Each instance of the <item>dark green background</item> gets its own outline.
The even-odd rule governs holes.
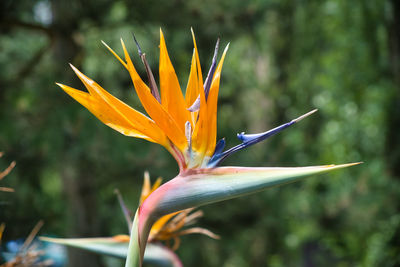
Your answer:
[[[0,6],[0,148],[6,154],[0,161],[0,169],[4,169],[13,159],[18,165],[0,184],[15,188],[15,193],[0,193],[0,221],[7,224],[3,241],[26,236],[38,220],[43,219],[45,223],[40,234],[67,237],[106,236],[128,232],[113,190],[119,187],[129,207],[136,208],[144,170],[149,170],[153,178],[161,176],[168,180],[177,174],[177,166],[172,157],[161,147],[142,140],[125,137],[105,126],[54,84],[58,82],[84,89],[67,64],[72,63],[110,92],[136,108],[142,110],[127,73],[120,64],[101,44],[102,39],[121,54],[119,38],[125,39],[143,78],[145,74],[130,35],[135,33],[156,75],[158,67],[159,26],[163,28],[172,61],[176,69],[182,88],[186,86],[193,46],[189,27],[195,30],[204,73],[208,69],[217,37],[221,37],[222,47],[230,41],[230,48],[223,68],[218,111],[218,138],[226,137],[228,147],[238,144],[235,134],[242,131],[253,133],[267,130],[318,107],[319,112],[297,125],[264,142],[232,156],[223,165],[261,166],[300,166],[365,161],[363,165],[308,179],[302,182],[268,190],[258,194],[204,207],[205,215],[198,224],[221,235],[220,242],[196,235],[183,237],[178,253],[186,266],[394,266],[400,264],[400,134],[400,43],[399,2],[395,0],[337,0],[323,1],[233,0],[213,1],[209,0],[133,1],[77,0],[61,1],[2,0]],[[105,261],[89,253],[71,253],[70,266],[101,266]]]

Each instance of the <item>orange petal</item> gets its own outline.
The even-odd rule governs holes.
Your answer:
[[[203,88],[203,90],[204,92],[203,81],[201,67],[199,57],[197,46],[193,29],[191,29],[192,37],[194,45],[195,54],[196,56],[198,77],[199,84],[199,88]]]
[[[217,130],[217,109],[218,97],[220,81],[221,72],[226,53],[229,47],[229,43],[225,49],[216,70],[211,84],[210,91],[207,101],[208,113],[208,122],[209,126],[208,135],[208,146],[206,152],[207,156],[211,156],[214,151],[216,142]]]
[[[123,61],[110,47],[103,41],[101,41],[106,48],[115,56],[126,69],[128,69],[126,62]]]
[[[148,196],[152,193],[161,185],[162,179],[161,177],[158,177],[155,183],[151,187],[150,177],[148,172],[146,171],[144,175],[144,181],[141,192],[140,204],[142,204]]]
[[[169,114],[154,97],[151,93],[149,88],[142,80],[134,67],[130,57],[126,49],[124,42],[121,40],[129,72],[136,91],[141,102],[146,111],[154,121],[177,147],[180,151],[184,151],[187,147],[187,144],[185,134]]]
[[[72,65],[71,66],[74,71],[79,78],[84,84],[92,96],[105,102],[122,117],[134,127],[141,127],[140,131],[145,132],[148,137],[152,138],[156,142],[166,147],[170,146],[169,145],[164,133],[157,126],[153,121],[146,116],[132,108],[126,104],[110,94],[95,82],[86,76],[77,69]]]
[[[189,120],[190,116],[190,112],[187,110],[185,100],[182,93],[174,68],[169,57],[163,33],[160,28],[160,50],[159,73],[160,81],[161,97],[161,101],[162,105],[174,119],[182,131],[185,131],[185,123]]]
[[[181,235],[196,234],[200,234],[205,235],[211,238],[216,239],[220,239],[220,236],[216,234],[205,228],[197,227],[194,227],[190,228],[183,230],[176,234]]]
[[[141,192],[141,196],[140,199],[139,204],[142,204],[146,198],[150,195],[151,185],[149,173],[147,170],[144,174],[144,181]]]
[[[207,111],[207,106],[205,96],[203,83],[200,62],[196,42],[194,34],[192,29],[192,34],[195,52],[196,59],[196,64],[198,83],[198,89],[200,97],[200,109],[199,113],[198,120],[195,126],[192,139],[193,144],[193,148],[196,152],[200,154],[200,159],[202,154],[204,154],[207,147],[208,140],[208,136],[207,132],[209,127],[208,128],[207,116],[208,112]]]
[[[199,114],[198,121],[195,126],[192,139],[193,148],[197,153],[205,155],[204,154],[207,147],[208,139],[208,134],[207,134],[209,126],[208,124],[207,117],[207,105],[206,103],[204,90],[200,90],[200,109]]]
[[[154,183],[151,189],[150,194],[156,190],[161,184],[162,182],[162,178],[160,177],[158,177],[156,181]]]
[[[109,105],[100,99],[97,99],[91,95],[82,91],[78,90],[62,84],[57,84],[67,93],[86,108],[101,121],[108,126],[120,132],[125,135],[145,139],[152,142],[157,142],[160,140],[155,140],[149,136],[151,136],[151,131],[149,135],[147,134],[149,127],[154,128],[158,128],[150,119],[146,117],[142,114],[136,111],[139,115],[136,114],[138,118],[143,117],[148,120],[146,121],[147,127],[142,127],[144,126],[138,124],[134,125],[130,123]]]
[[[166,215],[162,217],[154,223],[151,229],[150,234],[150,239],[156,235],[164,226],[171,218],[180,212],[180,211],[172,213]]]
[[[187,108],[191,107],[196,100],[199,95],[199,90],[203,88],[199,88],[198,79],[197,66],[196,53],[194,49],[191,63],[191,67],[185,96],[186,106]],[[191,112],[192,125],[195,125],[197,120],[198,112]]]

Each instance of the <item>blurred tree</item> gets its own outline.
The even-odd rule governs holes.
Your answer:
[[[231,44],[224,66],[219,102],[218,136],[227,138],[228,146],[236,144],[234,133],[247,129],[249,133],[266,130],[315,108],[320,110],[318,114],[266,142],[232,157],[225,165],[279,166],[339,163],[362,160],[366,162],[363,166],[329,175],[329,179],[313,178],[301,183],[270,190],[258,195],[206,207],[202,224],[221,235],[222,240],[217,242],[200,237],[185,237],[179,252],[187,266],[316,266],[375,266],[381,264],[394,267],[400,263],[398,246],[400,185],[398,124],[400,116],[399,104],[399,1],[360,0],[353,2],[342,0],[278,1],[274,0],[168,1],[92,1],[6,0],[0,2],[0,147],[5,153],[4,163],[15,159],[19,164],[5,183],[17,190],[12,196],[0,197],[0,220],[8,224],[4,240],[14,239],[29,231],[38,219],[45,219],[44,233],[71,237],[97,236],[124,233],[126,228],[112,189],[119,187],[132,209],[136,206],[144,169],[149,169],[153,177],[160,175],[167,179],[176,175],[176,164],[163,149],[145,142],[122,136],[103,125],[53,84],[59,82],[83,88],[66,63],[72,63],[112,93],[135,107],[140,107],[127,73],[100,44],[103,39],[120,53],[119,38],[124,38],[142,75],[146,77],[131,41],[131,32],[135,32],[157,77],[158,30],[161,26],[165,33],[171,58],[183,89],[186,85],[192,49],[189,27],[194,27],[204,72],[209,66],[215,41],[220,35],[223,46],[229,40]],[[100,266],[102,261],[92,255],[75,253],[70,256],[70,266]]]
[[[388,44],[388,53],[391,70],[390,77],[392,77],[394,84],[394,90],[390,94],[390,100],[388,105],[387,120],[386,150],[385,153],[391,175],[398,181],[400,177],[400,137],[398,133],[400,125],[400,1],[391,0],[390,3],[390,9],[389,18],[387,22]],[[394,234],[388,241],[390,249],[390,255],[400,255],[400,241],[398,237],[400,234],[400,227],[399,223],[394,230]],[[395,208],[397,213],[400,213],[400,206],[397,201],[397,204]],[[397,256],[397,265],[400,261],[399,256]]]

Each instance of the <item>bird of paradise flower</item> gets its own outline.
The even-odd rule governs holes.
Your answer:
[[[58,83],[61,88],[86,108],[105,124],[125,135],[144,139],[161,145],[167,149],[177,161],[180,171],[177,177],[164,184],[152,193],[137,210],[131,233],[130,246],[126,266],[141,265],[148,237],[153,224],[161,217],[170,213],[260,191],[269,187],[295,181],[305,176],[354,165],[359,163],[305,167],[282,168],[246,167],[218,167],[224,159],[236,152],[259,142],[296,123],[316,111],[314,110],[271,130],[257,134],[238,133],[240,144],[224,151],[225,139],[217,140],[217,101],[222,67],[229,45],[224,50],[221,58],[217,64],[219,41],[217,43],[211,65],[204,83],[195,37],[192,30],[194,48],[185,96],[183,94],[173,66],[168,54],[163,33],[160,29],[159,91],[145,55],[138,44],[139,54],[147,73],[149,85],[146,85],[138,74],[124,43],[121,39],[125,59],[120,58],[107,44],[103,43],[108,49],[128,71],[139,99],[149,117],[139,112],[113,96],[73,66],[71,66],[88,91],[88,93]]]

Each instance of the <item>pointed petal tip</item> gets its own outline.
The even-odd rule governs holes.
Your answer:
[[[101,40],[101,43],[106,47],[109,49],[110,49],[110,48],[105,41]]]
[[[355,162],[353,163],[337,164],[335,164],[325,165],[321,167],[327,168],[331,168],[336,169],[349,167],[359,165],[363,163],[364,162]]]
[[[71,88],[70,87],[60,83],[56,83],[57,87],[58,86],[67,93],[71,92],[71,91],[75,89]]]
[[[61,241],[57,238],[53,238],[42,236],[40,236],[38,237],[40,241],[49,242],[57,243],[57,241],[59,242]]]
[[[230,43],[229,41],[224,50],[224,53],[226,53],[229,48],[230,44]]]
[[[140,46],[136,38],[134,33],[132,33],[133,38],[138,50],[139,56],[143,56],[141,55],[143,54]]]
[[[144,171],[144,178],[145,180],[149,180],[150,182],[150,176],[149,171],[145,170],[147,171]]]
[[[191,28],[191,32],[193,40],[195,40],[195,34],[192,26]]]
[[[347,167],[359,165],[365,163],[361,161],[362,162],[347,163],[348,164],[335,165],[338,166]]]
[[[69,63],[70,66],[78,77],[81,77],[88,78],[84,76],[79,69],[75,67],[72,63]]]
[[[315,109],[311,111],[302,115],[299,117],[293,120],[293,122],[298,122],[307,117],[318,111],[318,109]]]

